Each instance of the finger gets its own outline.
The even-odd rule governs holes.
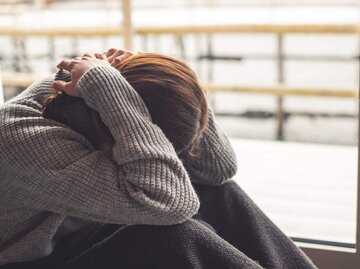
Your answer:
[[[111,63],[111,66],[116,68],[117,67],[118,67],[123,60],[122,57],[118,57],[116,58],[112,61],[111,61],[110,65]]]
[[[74,63],[76,60],[69,60],[65,59],[67,60],[62,60],[57,66],[57,68],[62,69],[64,69],[68,71],[71,71],[72,68]]]
[[[108,49],[108,51],[106,53],[106,57],[110,57],[112,55],[118,50],[114,48],[112,48]]]
[[[92,53],[87,53],[89,52],[85,53],[82,57],[82,59],[91,58],[96,58],[94,54]]]
[[[53,88],[56,90],[61,91],[68,95],[72,96],[76,96],[75,91],[75,86],[73,82],[74,81],[66,82],[57,80],[53,82]]]
[[[107,59],[106,54],[104,53],[96,53],[95,56],[97,59],[103,59],[101,60]]]
[[[123,62],[126,59],[133,55],[132,53],[128,52],[126,52],[126,53],[113,59],[110,64],[112,65],[110,66],[117,67],[118,67],[122,61]]]
[[[110,62],[111,62],[117,57],[118,57],[123,55],[127,52],[123,50],[117,50],[117,51],[112,54],[112,55],[107,57],[109,61]]]
[[[64,85],[68,82],[57,80],[56,79],[53,83],[53,88],[58,91],[63,91],[63,88],[66,86]]]

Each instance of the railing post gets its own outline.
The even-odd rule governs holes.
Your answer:
[[[123,29],[124,47],[125,50],[133,50],[133,43],[134,31],[132,21],[132,1],[130,0],[121,0],[122,6],[122,10],[123,20],[122,25]]]
[[[176,43],[178,46],[180,54],[180,57],[184,60],[186,60],[186,55],[185,44],[183,35],[180,34],[175,36],[176,42]]]
[[[56,70],[56,62],[55,64],[56,58],[56,49],[54,37],[50,37],[48,38],[49,52],[49,58],[50,68],[52,72],[55,72]]]
[[[359,170],[360,164],[360,149],[359,151],[360,143],[360,121],[359,112],[358,112],[357,139],[358,156],[357,167],[358,168],[357,175],[357,189],[356,210],[356,241],[355,239],[356,245],[355,247],[356,251],[356,256],[355,263],[356,268],[359,268],[360,264],[360,168]],[[358,70],[358,92],[360,93],[360,26],[358,26],[358,58],[358,62],[357,60],[358,66],[357,65]],[[359,96],[357,102],[358,106],[358,110],[360,106],[360,94]]]
[[[203,70],[203,65],[201,60],[199,56],[201,55],[202,48],[201,35],[200,33],[194,33],[195,52],[194,55],[196,62],[196,70],[200,77],[201,76],[203,79],[205,76]]]
[[[20,36],[15,36],[13,39],[14,49],[15,47],[14,63],[15,61],[14,67],[15,71],[20,72],[31,72],[31,68],[29,62],[28,56],[26,50],[26,46],[24,38]]]
[[[71,53],[72,53],[71,57],[81,56],[79,50],[79,37],[77,36],[73,36],[75,37],[71,38],[71,44],[72,42],[71,47],[72,49]]]
[[[142,45],[142,51],[147,52],[149,50],[148,41],[148,36],[147,34],[143,34],[141,35]]]
[[[0,106],[3,105],[5,97],[4,96],[3,86],[2,81],[1,66],[0,67]]]
[[[284,61],[283,40],[283,36],[281,33],[277,35],[277,83],[281,86],[284,82]],[[284,122],[285,118],[284,117],[283,100],[283,96],[278,96],[277,99],[277,140],[284,140]]]
[[[209,82],[213,81],[214,75],[213,62],[212,60],[208,60],[207,67],[207,81]],[[206,35],[207,54],[208,55],[210,59],[213,54],[213,50],[211,33]],[[216,104],[216,93],[213,93],[210,98],[210,104],[214,112],[216,113],[216,108],[215,110]]]
[[[212,55],[213,57],[213,52],[212,39],[211,34],[207,34],[206,36],[207,54],[209,57],[210,59]],[[210,60],[208,66],[207,80],[210,81],[212,81],[214,76],[213,73],[213,62],[214,61]]]

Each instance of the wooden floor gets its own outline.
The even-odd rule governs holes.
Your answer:
[[[355,243],[355,224],[357,161],[357,148],[353,146],[338,146],[252,140],[237,139],[233,138],[231,142],[236,152],[238,160],[238,170],[235,180],[280,228],[289,236],[347,243]]]

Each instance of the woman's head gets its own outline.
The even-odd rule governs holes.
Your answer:
[[[193,149],[204,130],[207,123],[208,115],[208,110],[205,92],[201,87],[194,72],[183,62],[171,57],[165,55],[153,53],[140,53],[132,56],[120,63],[117,68],[129,83],[142,98],[150,113],[153,123],[159,126],[172,144],[178,154],[185,152],[192,153]],[[110,134],[95,111],[91,111],[95,131],[99,128],[103,130],[97,130],[98,136],[98,144],[105,143],[109,144],[112,139],[106,139],[107,134]],[[50,96],[44,111],[48,112],[52,102],[49,102]]]
[[[163,131],[167,137],[173,144],[178,153],[185,151],[191,150],[204,129],[207,122],[208,112],[205,93],[199,84],[195,73],[183,62],[168,56],[154,53],[141,53],[132,56],[123,61],[117,68],[124,77],[141,96],[151,115],[153,123],[157,124]]]

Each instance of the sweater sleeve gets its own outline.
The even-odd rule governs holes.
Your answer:
[[[223,130],[216,123],[214,114],[211,108],[209,108],[209,118],[208,125],[198,146],[199,154],[198,156],[185,155],[181,156],[184,164],[193,182],[208,185],[220,185],[224,183],[235,175],[237,170],[237,163],[236,156],[227,136],[225,134]],[[67,71],[61,70],[56,74],[56,79],[67,81],[70,81],[70,75]]]
[[[209,108],[209,118],[208,125],[197,147],[198,152],[195,156],[187,154],[180,156],[193,182],[208,185],[220,185],[224,183],[235,175],[237,170],[237,162],[235,153],[227,137],[218,125],[216,124],[213,111]]]
[[[1,193],[16,203],[29,207],[101,222],[125,224],[144,224],[167,225],[183,222],[196,213],[199,207],[199,201],[186,171],[171,144],[160,129],[152,123],[150,115],[141,98],[116,69],[104,67],[95,67],[88,71],[77,84],[78,92],[88,105],[99,112],[102,119],[109,128],[115,140],[111,158],[101,151],[95,151],[85,138],[66,126],[48,119],[41,117],[41,112],[34,106],[8,102],[0,111],[0,151]]]

